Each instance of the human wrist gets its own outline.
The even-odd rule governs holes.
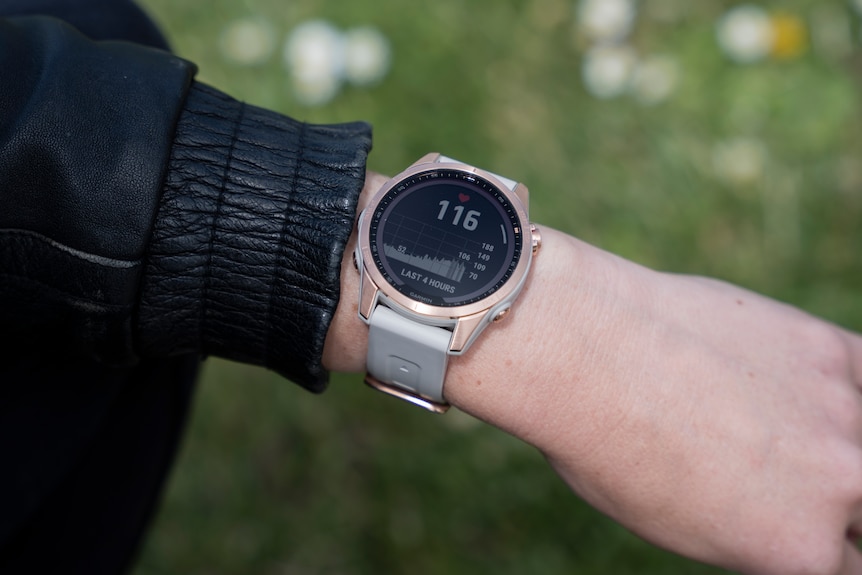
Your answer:
[[[328,371],[356,373],[365,371],[367,350],[368,328],[359,318],[358,311],[359,277],[355,265],[354,254],[357,238],[357,231],[354,226],[346,245],[341,264],[341,290],[339,302],[328,331],[323,352],[323,367]],[[360,194],[356,213],[357,217],[388,178],[380,174],[368,170],[363,188]]]
[[[524,290],[505,319],[488,328],[465,354],[451,358],[444,391],[446,399],[457,407],[534,443],[540,443],[539,438],[532,439],[537,417],[557,395],[568,401],[590,393],[590,387],[601,381],[602,355],[614,348],[614,340],[625,338],[624,307],[639,308],[647,297],[647,284],[654,281],[656,274],[558,231],[540,226],[543,239],[542,248],[535,258]],[[325,346],[324,367],[334,371],[361,372],[365,370],[368,328],[358,317],[359,276],[353,261],[355,233],[351,236],[342,264],[342,296]],[[360,211],[385,181],[385,177],[369,172],[360,200]],[[569,382],[577,381],[578,389],[570,389]]]
[[[524,290],[507,318],[487,330],[467,353],[451,360],[445,391],[447,399],[455,406],[513,434],[546,451],[560,447],[554,419],[584,422],[584,434],[588,434],[598,417],[613,417],[626,392],[619,376],[626,363],[615,355],[624,346],[637,346],[630,333],[629,317],[648,308],[658,274],[555,230],[542,227],[543,244]],[[582,446],[586,447],[594,439],[582,436]]]

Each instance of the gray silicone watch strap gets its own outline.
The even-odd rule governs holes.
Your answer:
[[[421,324],[405,317],[385,306],[378,304],[371,316],[369,326],[368,371],[381,381],[399,386],[438,403],[444,402],[443,393],[443,385],[448,359],[448,350],[452,332],[443,328]]]

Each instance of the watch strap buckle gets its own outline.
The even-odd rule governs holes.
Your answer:
[[[367,373],[364,380],[367,385],[377,390],[435,413],[442,414],[447,412],[450,408],[450,404],[433,400],[412,392],[404,388],[385,383]]]

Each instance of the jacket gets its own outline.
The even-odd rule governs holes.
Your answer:
[[[0,22],[0,83],[6,92],[0,101],[0,337],[15,348],[36,346],[58,353],[89,356],[111,365],[133,365],[142,357],[164,357],[181,354],[216,355],[269,367],[312,390],[321,391],[328,377],[319,364],[325,336],[338,299],[340,260],[352,225],[370,143],[368,125],[312,126],[242,103],[193,80],[195,66],[168,53],[122,42],[95,43],[60,21],[43,18],[21,18]]]
[[[313,126],[239,102],[195,80],[196,66],[163,50],[123,41],[95,42],[61,20],[44,17],[0,18],[0,470],[0,571],[5,573],[62,571],[112,574],[126,567],[152,514],[179,441],[199,358],[215,355],[268,367],[310,390],[323,391],[328,375],[321,365],[322,347],[339,298],[339,267],[353,222],[371,140],[365,123]],[[141,14],[130,2],[116,2],[98,12],[104,23],[125,10],[136,18]]]

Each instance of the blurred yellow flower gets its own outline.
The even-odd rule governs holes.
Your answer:
[[[791,59],[797,57],[806,51],[808,44],[808,34],[806,26],[802,19],[795,15],[787,13],[776,13],[771,16],[772,40],[770,52],[773,57],[780,59]]]
[[[753,63],[768,57],[783,60],[791,59],[799,56],[805,52],[809,46],[808,29],[802,18],[794,14],[783,12],[769,13],[759,5],[751,4],[743,4],[730,9],[720,19],[717,25],[717,39],[722,50],[733,60],[740,63]]]

